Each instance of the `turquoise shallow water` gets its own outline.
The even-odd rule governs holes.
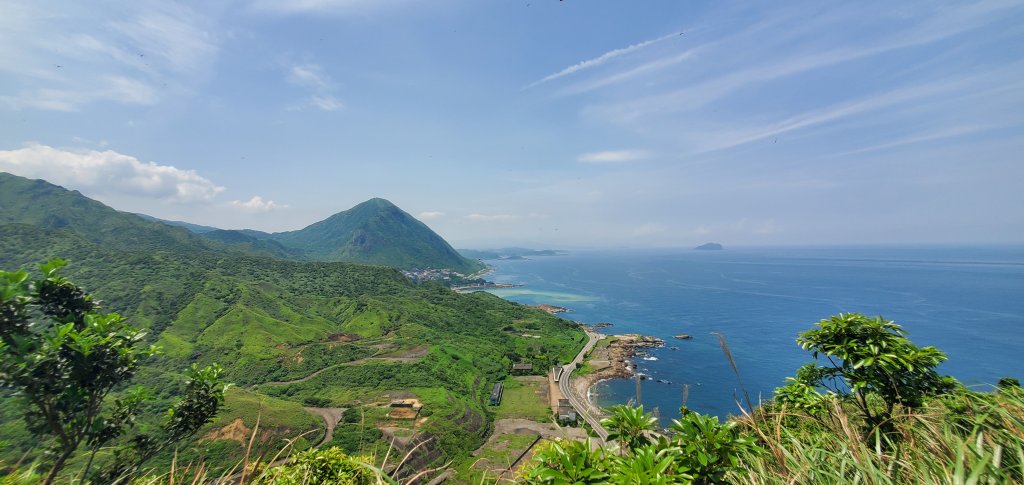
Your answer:
[[[640,333],[664,338],[668,346],[652,351],[657,361],[637,361],[641,370],[655,379],[671,380],[671,384],[643,382],[643,402],[647,408],[658,407],[663,419],[676,418],[685,383],[689,385],[688,405],[693,409],[723,417],[738,412],[736,398],[742,396],[737,379],[712,332],[725,335],[751,399],[765,398],[811,356],[795,345],[796,334],[831,314],[855,311],[872,315],[881,314],[905,326],[916,345],[933,345],[950,355],[939,371],[956,377],[966,384],[983,388],[1005,375],[1024,378],[1024,247],[918,247],[748,248],[707,251],[684,250],[575,252],[566,255],[513,261],[489,261],[496,270],[492,280],[525,284],[514,291],[496,291],[504,298],[527,304],[551,303],[573,309],[564,317],[588,323],[613,322],[608,333]],[[608,381],[595,387],[597,402],[604,405],[626,402],[636,393],[633,381]],[[681,342],[671,337],[678,333],[690,333],[695,339]]]

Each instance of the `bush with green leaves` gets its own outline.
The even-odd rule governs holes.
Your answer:
[[[688,411],[678,420],[674,420],[669,428],[670,433],[669,444],[676,448],[674,455],[678,461],[677,468],[692,476],[695,483],[720,483],[727,473],[740,468],[740,457],[744,455],[756,455],[760,450],[755,444],[755,439],[742,434],[737,422],[731,420],[721,424],[718,418]]]
[[[608,440],[620,442],[624,447],[633,450],[651,443],[651,436],[657,425],[657,419],[651,413],[645,413],[642,405],[636,407],[621,405],[610,408],[611,415],[601,420],[601,425],[609,430]]]
[[[336,446],[320,450],[309,450],[293,455],[286,464],[268,469],[255,483],[270,485],[317,485],[324,484],[368,485],[390,481],[382,472],[368,464],[364,460],[352,457]]]
[[[571,484],[584,483],[592,484],[609,483],[609,472],[614,456],[609,454],[606,448],[601,447],[595,448],[590,440],[581,441],[572,441],[558,440],[541,445],[530,462],[522,472],[522,479],[527,483]]]
[[[142,408],[152,393],[140,387],[114,392],[129,383],[144,360],[158,352],[156,346],[138,347],[145,334],[114,313],[99,313],[99,303],[83,290],[59,274],[66,261],[55,259],[41,265],[42,279],[32,280],[26,271],[0,272],[0,386],[12,392],[24,410],[23,416],[30,432],[42,438],[47,446],[49,466],[43,484],[53,483],[74,453],[81,448],[89,454],[80,476],[87,477],[98,450],[116,445],[134,426]],[[101,472],[108,479],[120,478],[138,471],[143,463],[165,447],[193,434],[214,416],[222,403],[224,386],[220,381],[220,367],[210,367],[203,369],[193,368],[189,376],[185,397],[169,411],[168,418],[157,435],[137,434],[118,446],[114,461]]]
[[[798,369],[796,377],[787,379],[789,384],[777,390],[775,401],[803,411],[812,416],[828,409],[822,402],[829,395],[838,397],[856,407],[864,421],[866,432],[871,433],[879,427],[890,427],[893,412],[897,405],[907,409],[920,408],[926,397],[946,392],[955,381],[942,378],[934,368],[946,359],[946,355],[932,346],[918,347],[911,343],[902,327],[881,317],[870,317],[857,313],[847,313],[832,316],[817,323],[817,328],[801,333],[796,342],[823,364],[811,363]]]
[[[742,435],[735,422],[720,423],[717,418],[689,412],[670,426],[668,436],[656,432],[656,418],[641,407],[616,406],[610,409],[612,415],[601,422],[609,429],[609,439],[616,440],[620,451],[616,454],[605,447],[594,449],[590,441],[553,442],[538,451],[523,473],[523,480],[528,483],[572,484],[577,483],[641,484],[703,484],[724,482],[727,474],[740,468],[742,456],[759,454],[753,439]]]

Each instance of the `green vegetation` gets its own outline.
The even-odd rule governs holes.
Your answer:
[[[507,480],[513,478],[515,470],[509,471],[509,469],[519,457],[538,441],[538,436],[534,434],[504,434],[490,441],[480,452],[472,463],[468,463],[457,469],[456,483],[487,483],[504,482],[498,478]]]
[[[468,275],[484,268],[481,263],[464,257],[457,252],[445,241],[428,227],[387,200],[375,198],[300,230],[271,234],[269,238],[284,245],[301,251],[311,259],[323,261],[345,261],[385,265],[403,268],[448,268]]]
[[[610,430],[610,438],[619,439],[620,448],[616,450],[608,447],[593,449],[590,442],[571,442],[555,441],[538,451],[532,463],[524,469],[523,478],[529,483],[689,484],[722,483],[728,473],[739,469],[740,457],[753,450],[753,439],[742,437],[733,423],[720,424],[717,419],[694,413],[685,413],[680,420],[674,420],[667,436],[654,433],[656,418],[639,408],[617,406],[611,409],[612,415],[601,423]]]
[[[223,400],[224,386],[220,382],[221,369],[216,364],[201,370],[193,364],[189,370],[183,398],[167,411],[167,418],[157,432],[132,432],[152,392],[139,386],[116,393],[115,388],[124,386],[133,378],[144,360],[158,352],[157,347],[137,348],[144,335],[115,313],[103,314],[98,312],[99,305],[91,296],[59,274],[66,261],[53,260],[41,266],[43,278],[32,282],[27,272],[0,272],[0,387],[13,391],[13,404],[22,411],[27,430],[50,451],[46,461],[49,468],[41,482],[53,484],[72,456],[81,448],[89,455],[80,476],[111,482],[135,476],[145,462],[169,446],[193,435],[216,414]],[[90,473],[97,452],[113,447],[113,456],[94,477]]]
[[[381,436],[373,445],[357,446],[359,452],[373,452],[389,445],[377,429],[395,426],[428,443],[410,460],[420,468],[449,460],[462,461],[487,438],[493,416],[485,405],[490,383],[507,378],[513,361],[530,360],[540,375],[556,362],[569,362],[586,338],[575,324],[485,293],[459,295],[435,283],[414,284],[395,269],[338,262],[291,261],[245,254],[199,239],[186,231],[125,214],[48,184],[2,175],[20,189],[8,193],[33,199],[35,204],[5,205],[0,210],[0,268],[26,268],[56,254],[72,260],[67,274],[94,291],[96,298],[143,330],[140,345],[158,345],[165,350],[137,368],[134,381],[152,390],[153,399],[143,406],[147,416],[169,409],[188,388],[191,367],[222,363],[224,380],[235,384],[216,420],[198,431],[199,439],[178,449],[178,459],[185,463],[202,458],[207,472],[231,469],[247,452],[237,431],[260,429],[250,452],[270,455],[301,434],[290,449],[302,449],[318,443],[323,438],[324,420],[301,409],[305,405],[370,408],[360,441]],[[0,444],[0,463],[43,461],[42,450],[33,447],[32,433],[12,409],[13,395],[0,393]],[[391,420],[382,407],[395,396],[414,396],[423,402],[422,421]],[[174,450],[164,450],[146,462],[157,470],[169,468]],[[66,216],[67,223],[47,224],[45,219],[25,216],[36,209]],[[91,224],[78,224],[64,205],[87,209]],[[139,433],[156,433],[161,429],[158,420],[140,420]],[[352,429],[342,428],[335,441],[351,438]],[[78,470],[86,465],[73,456],[68,467]],[[103,449],[96,459],[112,459],[112,450]],[[137,239],[140,246],[118,241]]]
[[[101,203],[42,180],[31,180],[0,171],[0,225],[23,224],[42,229],[63,229],[104,248],[130,251],[215,252],[287,259],[332,262],[345,261],[405,268],[448,268],[468,275],[484,268],[483,263],[462,256],[427,226],[384,199],[372,199],[301,230],[271,234],[248,230],[222,230],[117,211]],[[40,260],[53,255],[38,255]]]
[[[291,458],[287,464],[270,469],[266,474],[258,479],[255,483],[282,485],[326,484],[330,483],[360,485],[367,485],[379,483],[378,479],[383,473],[366,465],[365,461],[352,458],[337,447],[332,447],[324,450],[300,452]]]
[[[75,260],[66,273],[93,290],[96,300],[62,277],[60,260],[43,266],[43,279],[32,281],[25,272],[0,272],[0,473],[5,483],[71,482],[81,477],[98,484],[127,478],[139,483],[229,482],[242,473],[250,483],[408,482],[449,462],[465,479],[473,460],[468,454],[486,441],[494,417],[546,418],[537,383],[508,379],[512,362],[532,362],[537,375],[574,356],[587,337],[574,323],[480,292],[461,296],[436,283],[414,284],[393,268],[342,263],[274,259],[270,236],[245,232],[251,239],[214,241],[124,213],[46,183],[0,174],[0,268],[26,268],[57,254]],[[796,340],[818,361],[800,368],[770,403],[725,422],[685,410],[667,431],[654,428],[656,421],[641,408],[616,407],[605,423],[618,446],[594,449],[586,442],[555,442],[543,446],[519,480],[530,483],[1017,483],[1024,481],[1024,391],[1015,377],[1000,379],[995,393],[976,393],[935,372],[946,356],[935,348],[914,346],[896,323],[853,313],[826,318]],[[327,244],[345,233],[370,253],[389,245],[369,233],[357,233],[342,216],[294,238],[319,257],[349,257]],[[385,201],[376,200],[350,214],[385,229],[418,233]],[[304,406],[348,409],[326,444],[324,418],[305,411]],[[395,413],[389,402],[414,397],[423,407],[410,415]],[[504,401],[497,409],[486,405],[492,383],[506,381]],[[512,436],[495,441],[511,456],[530,437]],[[484,461],[501,462],[500,449],[483,453]],[[375,252],[389,259],[405,257],[387,250]],[[225,392],[221,378],[238,384]]]
[[[548,381],[524,381],[513,378],[504,381],[504,389],[501,404],[493,408],[497,419],[516,418],[529,419],[540,422],[550,422],[552,415],[550,405],[546,398],[548,390]]]
[[[906,333],[899,325],[881,318],[852,313],[833,316],[818,323],[818,328],[802,333],[796,342],[814,355],[828,361],[828,365],[808,364],[798,369],[796,378],[788,378],[789,384],[776,392],[776,402],[805,412],[812,417],[827,411],[827,398],[817,389],[826,389],[829,395],[839,397],[855,406],[863,419],[866,434],[891,428],[893,412],[897,405],[908,410],[918,409],[926,398],[952,386],[954,382],[940,377],[933,369],[947,358],[945,354],[932,347],[917,348],[905,337]],[[882,406],[877,406],[869,400],[882,400]]]
[[[73,232],[86,241],[112,249],[136,251],[149,250],[164,251],[168,250],[183,251],[211,250],[216,248],[187,230],[144,219],[132,214],[117,211],[97,201],[85,197],[76,191],[70,191],[41,180],[31,180],[6,173],[0,173],[0,225],[23,224],[42,229],[61,229]],[[35,256],[34,261],[44,260],[54,255]],[[26,244],[21,250],[35,249],[33,244]]]

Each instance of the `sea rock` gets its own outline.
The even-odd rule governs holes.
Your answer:
[[[569,311],[568,308],[547,304],[541,304],[537,305],[529,305],[530,307],[540,309],[549,313],[550,314],[564,313]]]
[[[694,338],[691,335],[683,333],[674,336],[674,338],[682,340],[689,340]]]

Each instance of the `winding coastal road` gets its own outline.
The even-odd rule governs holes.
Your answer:
[[[587,343],[572,362],[563,366],[563,371],[559,379],[559,386],[563,394],[569,401],[578,414],[589,424],[598,436],[602,443],[607,441],[608,433],[600,423],[599,419],[591,414],[588,408],[576,394],[572,392],[572,387],[570,381],[572,372],[576,370],[578,366],[592,349],[597,342],[604,337],[600,334],[586,330],[589,339]]]

